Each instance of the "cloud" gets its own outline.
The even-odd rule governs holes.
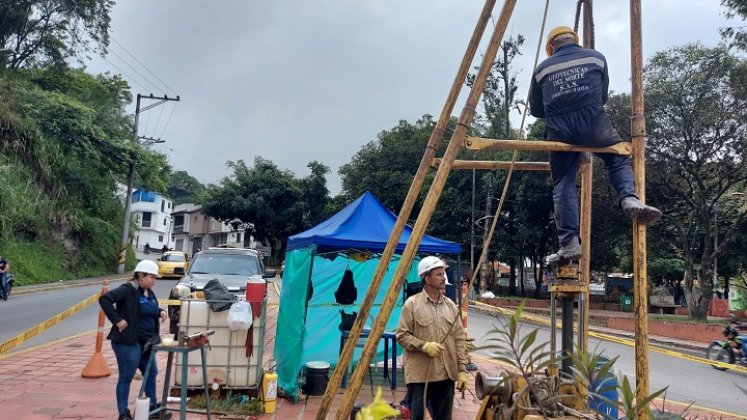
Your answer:
[[[333,194],[341,190],[337,169],[380,132],[395,126],[400,119],[413,121],[425,114],[439,115],[483,4],[479,1],[416,0],[298,1],[223,0],[219,2],[174,0],[130,0],[117,2],[112,18],[113,37],[176,92],[170,91],[133,61],[116,43],[111,48],[151,80],[149,84],[112,54],[104,61],[97,58],[87,66],[92,72],[117,71],[112,64],[123,70],[135,93],[179,94],[183,100],[176,105],[168,127],[164,127],[173,103],[149,110],[139,134],[163,138],[168,142],[153,147],[166,153],[176,169],[185,170],[203,182],[217,182],[228,173],[226,160],[250,160],[259,155],[304,177],[308,161],[319,160],[332,168],[329,184]],[[647,56],[663,48],[699,40],[709,46],[719,41],[718,28],[725,23],[718,0],[660,0],[644,2],[644,52]],[[597,48],[608,56],[612,90],[629,91],[630,65],[629,14],[627,2],[595,2]],[[522,83],[517,97],[525,97],[537,43],[544,2],[519,2],[509,26],[509,35],[523,34],[527,39],[522,57],[516,62]],[[547,27],[572,24],[576,2],[552,3]],[[459,102],[454,112],[458,116],[463,102]],[[497,16],[502,5],[499,1],[493,16]]]

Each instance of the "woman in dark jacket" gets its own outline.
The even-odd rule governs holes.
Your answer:
[[[167,317],[167,312],[159,307],[157,299],[152,289],[159,271],[156,262],[149,260],[143,260],[138,263],[132,280],[110,291],[99,298],[99,304],[112,324],[112,328],[107,338],[111,341],[117,362],[119,375],[116,390],[117,406],[120,420],[132,420],[132,415],[128,407],[130,386],[134,375],[138,368],[145,377],[145,370],[151,354],[150,346],[146,343],[160,342],[159,329],[159,321],[164,322]],[[150,407],[151,411],[157,408],[156,390],[157,364],[153,362],[145,387],[145,393],[150,399]],[[172,416],[170,412],[165,412],[166,419]]]

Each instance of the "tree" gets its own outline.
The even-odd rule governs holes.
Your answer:
[[[379,133],[377,140],[369,142],[354,155],[351,161],[340,168],[343,188],[342,194],[348,203],[368,190],[388,208],[397,214],[405,199],[424,153],[427,142],[435,125],[430,115],[426,115],[414,123],[401,120],[396,127]],[[471,215],[470,201],[471,191],[471,172],[463,171],[453,171],[450,175],[430,222],[428,233],[450,240],[460,242],[464,248],[469,246]],[[411,215],[410,223],[416,219],[435,173],[431,172],[427,177]],[[448,142],[448,138],[442,140],[438,155],[442,155]],[[448,130],[453,129],[453,120]]]
[[[725,40],[730,41],[730,45],[742,50],[747,50],[747,33],[743,24],[738,26],[726,27],[720,29],[720,33]],[[742,24],[747,14],[747,0],[721,0],[721,4],[728,9],[725,16],[729,19],[741,18]]]
[[[105,53],[109,42],[110,14],[114,0],[4,0],[0,5],[0,47],[13,51],[6,60],[9,67],[14,69],[47,63],[51,63],[57,66],[64,66],[67,59],[90,52]]]
[[[306,166],[312,171],[308,176],[300,180],[300,185],[304,203],[306,203],[306,211],[304,217],[304,228],[312,227],[322,221],[333,213],[327,213],[327,204],[329,200],[329,191],[326,184],[326,174],[330,172],[330,168],[318,161],[312,161]]]
[[[652,187],[650,197],[663,209],[666,223],[676,230],[679,250],[684,261],[685,295],[692,318],[705,319],[713,289],[713,261],[734,234],[735,230],[747,217],[745,209],[738,209],[729,222],[719,218],[719,226],[713,226],[717,207],[726,203],[733,192],[744,191],[747,186],[747,96],[744,91],[747,69],[745,62],[730,54],[725,47],[706,48],[696,44],[690,44],[654,54],[646,69],[647,113],[649,160],[649,173],[648,180]],[[718,231],[718,243],[714,243]]]
[[[220,186],[211,185],[208,189],[203,208],[205,214],[221,221],[229,222],[237,220],[254,225],[253,235],[259,240],[268,244],[271,249],[271,256],[276,259],[285,252],[285,241],[288,236],[300,232],[304,224],[304,216],[306,205],[303,200],[303,193],[299,182],[291,172],[280,170],[273,162],[256,156],[253,167],[248,167],[243,160],[228,163],[234,174],[221,180]]]
[[[185,171],[177,171],[170,174],[167,190],[167,194],[173,201],[174,205],[186,203],[200,203],[204,198],[206,191],[206,187],[195,178]]]

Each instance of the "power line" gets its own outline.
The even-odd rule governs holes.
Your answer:
[[[153,134],[155,134],[158,130],[158,129],[163,112],[163,109],[166,107],[159,107],[159,113],[158,118],[156,122],[155,126],[153,130]]]
[[[176,95],[177,93],[174,89],[164,82],[154,73],[146,66],[141,62],[120,43],[117,40],[110,36],[110,39],[121,48],[129,55],[149,73],[154,77],[167,88],[170,90]]]
[[[126,64],[129,67],[144,80],[148,83],[153,87],[155,88],[155,92],[157,93],[160,89],[156,84],[152,82],[146,77],[141,73],[133,66],[114,51],[113,50],[109,50],[109,52]]]
[[[169,127],[168,126],[175,111],[175,109],[177,105],[177,103],[173,103],[172,109],[162,131],[161,130],[161,135],[158,137],[163,137],[167,127]]]
[[[138,85],[146,91],[147,91],[151,90],[144,86],[135,79],[131,77],[128,73],[125,72],[105,57],[101,57],[121,74],[125,76],[128,80],[133,82]]]

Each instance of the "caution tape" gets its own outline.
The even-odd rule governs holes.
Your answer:
[[[707,365],[729,369],[741,372],[747,373],[747,367],[729,363],[711,360],[706,358],[692,355],[663,348],[648,344],[647,347],[652,351],[669,356]],[[589,331],[589,336],[599,339],[633,347],[635,346],[635,341],[607,334]],[[496,312],[513,315],[515,311],[501,308],[475,301],[470,301],[471,304]],[[536,323],[548,326],[551,325],[550,321],[544,318],[522,313],[522,318]],[[560,327],[559,323],[555,326]]]
[[[183,305],[181,300],[167,299],[159,299],[158,301],[159,305],[179,306]],[[277,302],[267,302],[266,304],[268,307],[277,306],[280,304]]]
[[[3,354],[27,341],[72,315],[78,312],[98,300],[100,293],[96,293],[83,301],[55,315],[43,322],[0,344],[0,354]]]

